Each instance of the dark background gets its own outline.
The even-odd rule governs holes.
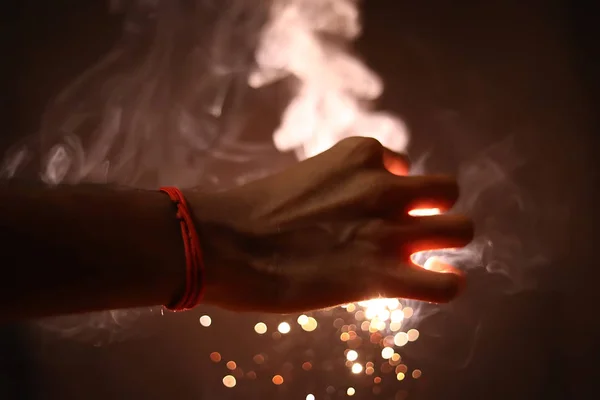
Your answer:
[[[452,361],[454,351],[472,345],[474,326],[448,322],[446,337],[441,341],[418,341],[424,378],[409,387],[408,399],[580,399],[597,397],[600,368],[600,325],[597,320],[599,266],[595,259],[594,224],[599,211],[594,200],[598,167],[594,119],[598,83],[592,6],[581,6],[581,2],[533,1],[462,2],[373,0],[364,2],[365,34],[356,46],[371,66],[384,76],[387,89],[379,105],[403,115],[412,131],[412,152],[434,151],[440,169],[452,169],[462,157],[468,157],[509,134],[516,136],[516,147],[527,156],[528,165],[518,182],[541,206],[565,215],[555,226],[540,223],[536,234],[550,249],[551,258],[541,267],[527,273],[535,275],[535,286],[510,295],[496,289],[504,284],[481,270],[470,273],[470,289],[454,306],[461,319],[481,319],[471,362],[458,368]],[[143,319],[135,329],[134,339],[103,345],[56,339],[30,326],[5,326],[0,329],[0,399],[107,399],[272,398],[277,394],[302,399],[305,392],[278,392],[270,389],[225,391],[219,381],[223,374],[208,364],[207,355],[217,343],[234,354],[244,353],[257,344],[252,337],[224,344],[228,332],[256,320],[253,316],[239,317],[239,324],[230,313],[211,311],[224,327],[203,331],[197,326],[198,311],[185,316]],[[91,64],[120,37],[120,16],[108,14],[105,1],[23,1],[3,6],[1,27],[3,44],[1,101],[2,147],[37,129],[43,107],[72,77]],[[379,398],[394,399],[396,389],[388,388]]]

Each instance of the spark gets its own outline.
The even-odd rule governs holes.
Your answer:
[[[267,325],[262,322],[260,322],[256,324],[254,328],[255,332],[261,335],[266,333],[267,331]]]
[[[286,322],[281,322],[278,327],[278,331],[282,334],[286,334],[290,332],[291,328],[291,326]]]
[[[363,370],[363,366],[359,363],[354,363],[351,368],[352,373],[356,374],[360,374]]]

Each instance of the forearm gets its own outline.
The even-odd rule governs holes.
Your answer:
[[[183,286],[185,277],[185,257],[181,235],[173,204],[165,194],[152,191],[113,189],[102,186],[81,185],[42,190],[18,187],[0,188],[0,235],[2,250],[2,275],[0,287],[0,302],[3,318],[14,319],[98,310],[156,305],[170,303]]]

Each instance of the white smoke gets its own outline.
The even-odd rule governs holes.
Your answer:
[[[328,149],[345,137],[358,135],[376,138],[387,147],[398,152],[405,151],[408,143],[408,134],[404,123],[397,117],[387,113],[371,111],[369,103],[379,97],[384,89],[380,78],[359,59],[347,50],[347,44],[361,33],[357,0],[275,0],[271,8],[270,18],[263,29],[256,55],[257,67],[249,77],[249,84],[256,88],[293,75],[299,82],[296,95],[284,112],[281,124],[272,137],[276,147],[281,151],[294,150],[300,159],[313,156]]]

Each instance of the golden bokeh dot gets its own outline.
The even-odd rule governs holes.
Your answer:
[[[394,352],[394,349],[391,347],[386,347],[382,349],[381,354],[381,355],[383,359],[389,359],[393,356]]]
[[[302,364],[302,369],[306,371],[310,371],[312,369],[312,365],[311,363],[307,361]]]
[[[340,340],[344,342],[348,341],[350,337],[348,333],[347,332],[343,332],[340,336]]]
[[[210,360],[216,363],[217,363],[221,361],[221,357],[220,353],[216,352],[212,352],[210,355]]]
[[[278,385],[279,385],[283,384],[284,380],[282,376],[280,375],[274,375],[272,379],[273,384]]]
[[[291,326],[286,322],[281,322],[278,326],[278,331],[282,334],[286,334],[290,332],[291,328]]]
[[[351,368],[352,373],[356,374],[360,374],[363,370],[363,366],[359,363],[354,363]]]
[[[396,377],[398,381],[400,381],[404,380],[405,376],[405,374],[401,372],[399,373],[398,373]]]
[[[407,332],[408,340],[408,341],[413,342],[417,340],[419,336],[420,332],[416,329],[411,329]]]
[[[400,322],[391,322],[390,325],[390,329],[392,332],[396,332],[400,330],[402,326],[402,323]]]
[[[297,320],[297,323],[302,326],[303,325],[304,325],[308,322],[309,318],[309,317],[303,314],[304,315],[300,315]]]
[[[422,371],[418,369],[415,369],[412,373],[412,377],[415,379],[417,379],[421,377],[422,373]]]
[[[315,396],[313,394],[309,394],[306,396],[306,400],[315,400]]]
[[[374,367],[374,363],[370,361],[366,363],[366,367]]]
[[[375,384],[377,384],[381,383],[382,380],[381,377],[377,376],[378,377],[375,377],[373,381],[374,381]]]
[[[357,309],[356,308],[355,304],[352,303],[348,304],[348,305],[346,309],[349,312],[353,312]]]
[[[361,321],[365,319],[365,315],[364,311],[360,310],[356,312],[354,317],[356,321]]]
[[[255,325],[254,329],[256,333],[261,334],[261,335],[266,333],[267,331],[267,327],[265,323],[261,322],[260,322]]]
[[[234,370],[237,368],[237,364],[233,361],[230,361],[226,363],[226,366],[228,369],[233,371]]]
[[[346,392],[347,392],[348,397],[349,396],[353,396],[356,392],[354,388],[353,387],[349,387]]]
[[[306,323],[302,325],[302,329],[308,332],[312,332],[313,331],[317,328],[318,324],[316,319],[312,317],[308,317],[308,319]]]
[[[370,322],[368,321],[363,321],[360,326],[361,330],[364,331],[368,331],[370,326]]]
[[[352,361],[356,361],[358,358],[358,353],[354,350],[349,350],[346,354],[346,356],[347,360]]]
[[[368,375],[372,375],[374,372],[374,368],[372,366],[368,366],[367,368],[366,366],[365,373]]]
[[[236,381],[235,377],[231,375],[228,375],[223,378],[223,382],[224,386],[228,388],[232,388],[236,385]]]
[[[199,318],[199,320],[200,324],[204,327],[208,327],[210,326],[212,322],[211,317],[207,315],[204,315]]]
[[[404,316],[405,318],[409,318],[413,316],[414,312],[414,310],[410,307],[405,307],[403,310]]]
[[[392,361],[396,362],[401,360],[401,356],[397,353],[394,353],[391,358]]]
[[[397,346],[401,346],[399,347],[406,345],[408,342],[408,337],[407,333],[403,332],[398,332],[394,337],[394,344]]]

